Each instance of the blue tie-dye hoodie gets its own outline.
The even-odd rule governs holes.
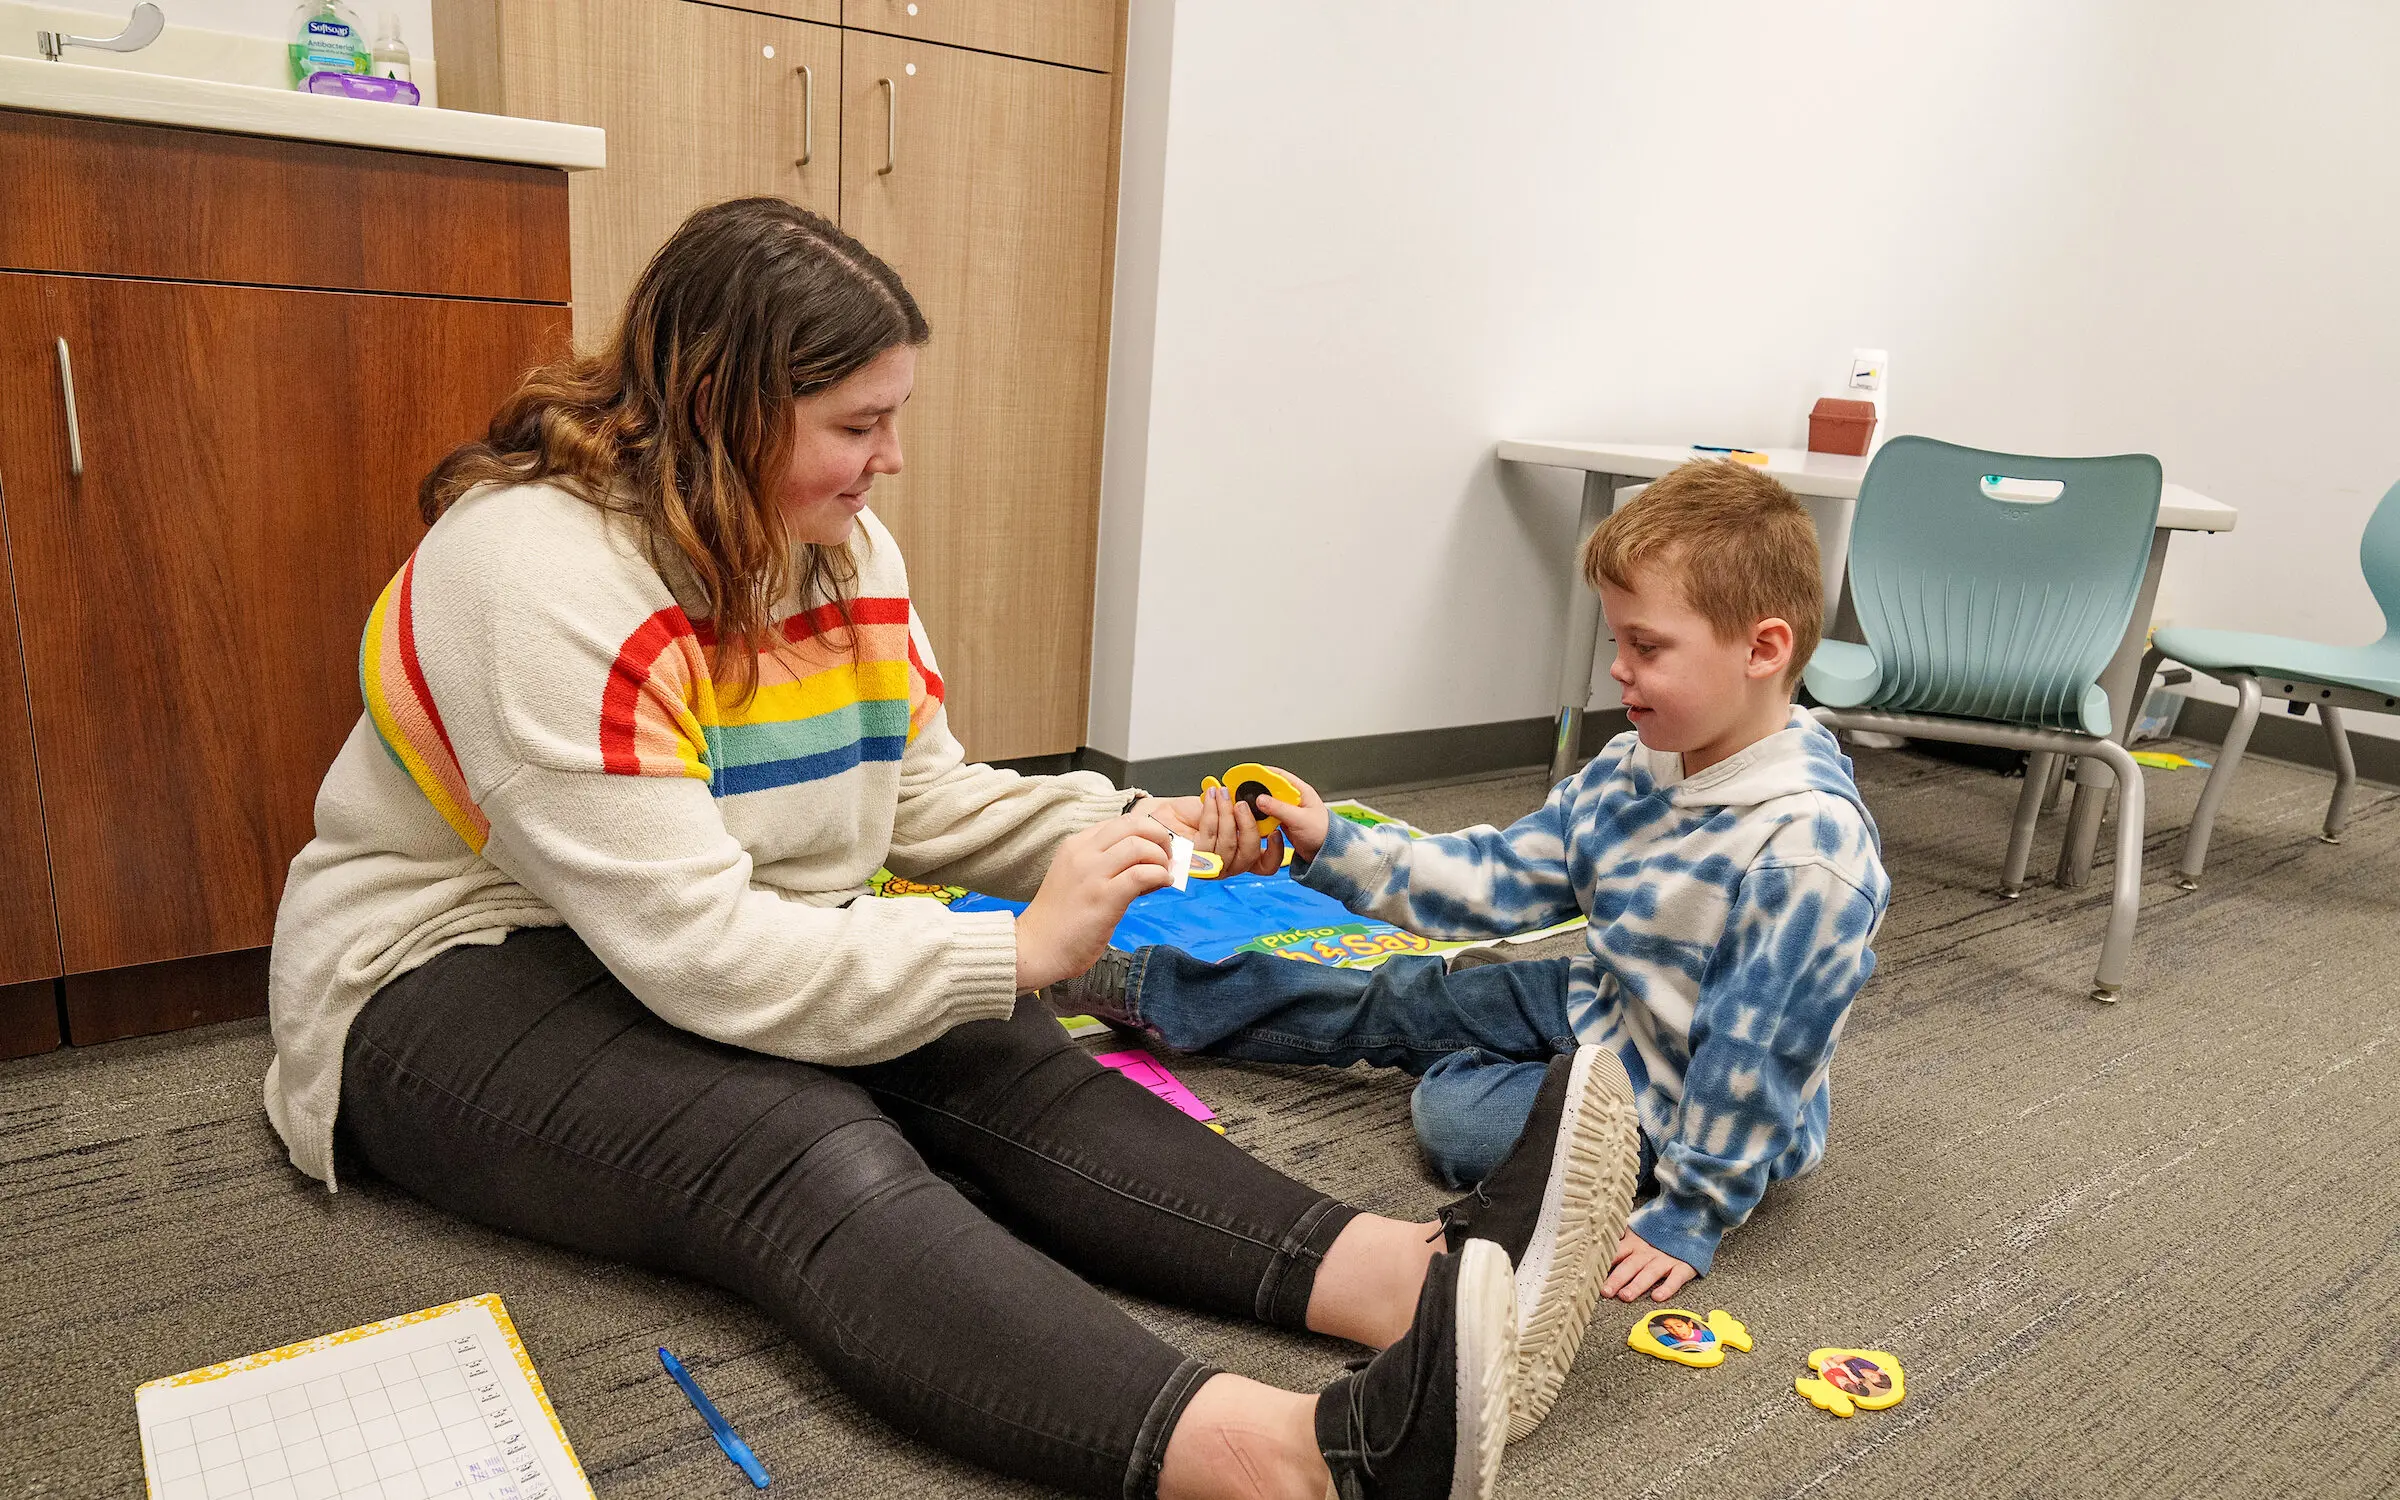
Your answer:
[[[1303,880],[1357,910],[1434,938],[1488,937],[1588,915],[1588,948],[1572,962],[1568,1012],[1578,1038],[1615,1049],[1637,1092],[1660,1193],[1628,1225],[1648,1243],[1706,1272],[1723,1233],[1747,1219],[1768,1182],[1810,1171],[1822,1158],[1829,1118],[1828,1071],[1851,1001],[1875,967],[1870,943],[1889,898],[1876,829],[1833,734],[1796,708],[1787,727],[1688,779],[1677,754],[1647,750],[1632,732],[1614,738],[1580,774],[1557,785],[1542,808],[1504,831],[1484,826],[1426,839],[1336,819]]]

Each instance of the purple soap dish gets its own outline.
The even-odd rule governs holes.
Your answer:
[[[375,101],[414,105],[421,101],[421,93],[412,82],[375,76],[327,71],[319,71],[309,75],[303,86],[304,91],[316,94],[342,96]]]

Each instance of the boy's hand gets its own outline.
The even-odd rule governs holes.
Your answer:
[[[1296,806],[1263,794],[1257,799],[1260,809],[1279,821],[1283,833],[1300,859],[1313,860],[1319,852],[1328,830],[1330,815],[1323,800],[1313,787],[1286,771],[1285,775],[1300,792],[1302,801]]]
[[[1647,1290],[1656,1302],[1669,1299],[1698,1274],[1693,1266],[1654,1247],[1630,1230],[1623,1234],[1614,1256],[1612,1267],[1603,1287],[1603,1295],[1631,1303]]]
[[[1279,839],[1261,840],[1248,807],[1233,803],[1229,793],[1217,788],[1201,795],[1170,799],[1144,798],[1133,810],[1135,816],[1147,816],[1193,842],[1195,850],[1215,855],[1223,864],[1222,877],[1246,873],[1270,874],[1280,867],[1284,849]]]
[[[1168,832],[1138,810],[1100,823],[1060,842],[1037,895],[1015,922],[1018,991],[1023,994],[1083,973],[1097,960],[1132,899],[1167,884]]]

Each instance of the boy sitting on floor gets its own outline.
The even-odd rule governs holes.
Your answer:
[[[1581,558],[1618,644],[1612,669],[1633,726],[1514,826],[1421,838],[1332,818],[1311,788],[1298,806],[1261,798],[1295,849],[1294,875],[1359,911],[1435,939],[1487,938],[1588,915],[1588,951],[1569,959],[1446,968],[1438,958],[1396,958],[1365,972],[1247,954],[1213,965],[1164,947],[1117,953],[1052,995],[1062,1010],[1099,1012],[1144,1028],[1174,1048],[1271,1062],[1390,1065],[1420,1075],[1411,1113],[1427,1158],[1452,1185],[1480,1184],[1444,1215],[1455,1236],[1485,1206],[1492,1175],[1532,1151],[1551,1162],[1561,1114],[1601,1115],[1627,1085],[1638,1106],[1638,1180],[1655,1180],[1657,1197],[1602,1231],[1610,1242],[1587,1261],[1592,1290],[1632,1301],[1646,1290],[1662,1301],[1710,1267],[1722,1236],[1747,1218],[1769,1182],[1809,1171],[1821,1160],[1828,1124],[1828,1070],[1850,1003],[1875,966],[1869,944],[1889,898],[1877,833],[1834,736],[1790,700],[1820,631],[1821,570],[1812,520],[1785,488],[1753,467],[1698,461],[1661,478],[1594,532]],[[1529,1299],[1527,1256],[1546,1247],[1508,1244]],[[1253,830],[1246,808],[1212,801],[1211,811]]]

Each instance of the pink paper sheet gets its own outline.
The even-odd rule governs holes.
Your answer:
[[[1096,1055],[1094,1060],[1104,1066],[1116,1069],[1194,1119],[1205,1122],[1215,1120],[1214,1112],[1150,1054],[1138,1049]]]

